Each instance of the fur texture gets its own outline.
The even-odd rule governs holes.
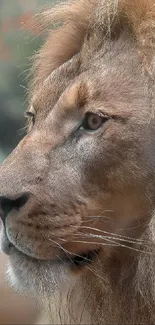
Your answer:
[[[0,168],[0,191],[1,215],[4,225],[2,244],[3,250],[10,255],[9,277],[13,285],[23,291],[32,291],[39,298],[46,323],[69,324],[155,324],[155,218],[154,214],[155,204],[155,147],[154,92],[155,10],[155,0],[75,0],[66,2],[44,12],[37,18],[41,20],[41,30],[50,30],[46,42],[34,59],[33,75],[30,87],[30,101],[28,134]],[[81,267],[79,260],[84,262],[83,256],[89,256],[90,250],[93,255],[92,260]],[[95,131],[88,127],[103,120]]]
[[[155,32],[154,34],[155,14],[155,3],[151,0],[147,1],[143,0],[138,1],[134,0],[129,1],[123,0],[118,1],[114,0],[97,0],[82,0],[78,1],[74,0],[73,1],[65,2],[56,6],[55,7],[44,12],[37,18],[41,20],[41,30],[47,29],[50,25],[54,25],[56,29],[50,33],[45,44],[35,59],[35,64],[34,68],[35,72],[34,79],[34,84],[42,82],[52,71],[81,51],[82,45],[86,42],[90,35],[92,39],[95,38],[94,42],[91,46],[94,51],[99,45],[102,47],[104,43],[104,39],[113,35],[114,38],[119,36],[122,31],[129,29],[133,38],[135,39],[137,47],[142,58],[149,67],[150,65],[150,74],[154,70],[152,65],[154,60]]]

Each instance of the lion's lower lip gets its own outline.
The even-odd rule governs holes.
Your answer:
[[[98,254],[100,250],[101,249],[95,249],[97,250],[87,251],[87,252],[75,255],[72,254],[68,257],[65,256],[60,258],[50,259],[46,260],[55,263],[64,264],[62,265],[67,265],[72,268],[80,268],[85,266],[91,263]],[[8,255],[19,254],[24,258],[29,260],[33,260],[39,262],[43,261],[43,260],[36,257],[32,257],[24,253],[15,247],[15,246],[11,244],[9,245],[9,249],[7,252]],[[46,261],[45,259],[44,262]]]
[[[61,264],[72,269],[79,269],[93,262],[93,261],[98,254],[100,250],[100,249],[89,249],[88,248],[86,252],[79,252],[72,254],[72,252],[69,256],[62,255],[62,253],[60,250],[60,257],[58,253],[56,257],[50,258],[45,258],[39,257],[39,253],[38,251],[38,256],[36,256],[32,253],[33,254],[27,252],[27,250],[20,249],[20,247],[16,247],[15,245],[10,242],[6,234],[3,238],[2,245],[1,247],[3,252],[8,255],[13,259],[17,256],[16,255],[20,256],[22,260],[24,259],[30,261],[38,262],[36,263],[49,262],[55,264],[55,263],[60,265]]]

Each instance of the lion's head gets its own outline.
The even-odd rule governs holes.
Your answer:
[[[0,188],[1,216],[3,223],[2,248],[10,257],[9,273],[12,281],[17,287],[39,293],[52,295],[56,292],[61,292],[85,279],[88,286],[92,283],[91,276],[99,282],[93,286],[102,293],[100,282],[103,275],[107,274],[110,291],[125,296],[119,281],[123,284],[121,269],[129,271],[129,266],[134,265],[131,272],[124,272],[128,284],[136,276],[138,251],[146,250],[143,237],[151,222],[155,204],[155,151],[154,86],[155,12],[153,0],[107,1],[75,0],[42,13],[43,23],[57,23],[58,28],[50,34],[45,45],[35,59],[34,77],[31,91],[30,106],[26,114],[28,118],[28,133],[9,157],[0,167]],[[115,321],[122,321],[117,304],[115,300]],[[112,323],[112,318],[104,318]]]

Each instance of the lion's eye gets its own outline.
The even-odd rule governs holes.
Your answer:
[[[28,110],[25,114],[25,116],[31,119],[34,126],[35,120],[35,114],[33,112],[29,111]]]
[[[102,125],[107,119],[105,116],[100,115],[93,113],[87,113],[85,116],[85,117],[81,126],[84,129],[88,131],[95,131],[101,127]]]

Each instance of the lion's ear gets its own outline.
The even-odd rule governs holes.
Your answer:
[[[84,40],[94,5],[94,0],[76,0],[72,1],[68,1],[65,3],[60,4],[51,9],[46,10],[37,17],[41,20],[40,29],[42,31],[47,31],[47,29],[51,29],[47,38],[46,42],[39,52],[35,58],[34,71],[34,87],[40,85],[50,74],[54,70],[70,59],[76,54],[80,51],[82,45]]]

